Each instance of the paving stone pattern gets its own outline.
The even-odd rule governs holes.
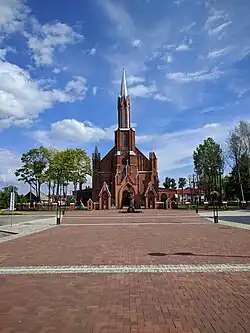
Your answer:
[[[115,211],[103,212],[67,212],[62,225],[17,239],[0,244],[0,332],[69,333],[112,333],[116,332],[127,333],[234,333],[249,332],[250,322],[250,273],[248,272],[250,263],[250,231],[214,224],[192,212],[163,212],[150,210],[141,214],[119,214]],[[153,252],[159,252],[167,255],[156,257],[147,255]],[[32,269],[39,270],[33,275]],[[102,273],[103,265],[107,266]]]
[[[133,332],[142,333],[156,332],[173,333],[231,333],[249,332],[249,275],[235,273],[226,275],[209,273],[176,275],[169,273],[158,275],[147,274],[89,275],[81,275],[73,277],[68,275],[56,276],[46,275],[37,277],[25,276],[11,276],[1,277],[0,326],[1,332],[60,332],[75,333],[79,332],[108,333],[116,332],[129,333]]]

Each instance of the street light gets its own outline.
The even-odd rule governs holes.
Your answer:
[[[214,223],[218,223],[218,200],[220,196],[218,192],[217,191],[213,191],[212,193],[211,191],[211,196],[213,203],[213,213]]]
[[[196,194],[196,213],[200,212],[199,211],[199,203],[200,199],[199,184],[199,178],[197,173],[196,180],[197,190],[198,198]]]
[[[59,185],[59,194],[57,200],[57,204],[56,219],[56,224],[59,225],[60,225],[61,217],[61,182]],[[59,204],[60,201],[60,206]]]

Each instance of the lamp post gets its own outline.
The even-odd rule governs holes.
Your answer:
[[[219,194],[217,191],[213,191],[212,193],[211,191],[211,196],[213,203],[213,213],[214,223],[218,223],[218,200],[220,195]]]
[[[199,186],[199,178],[197,173],[196,178],[196,183],[198,198],[196,195],[196,213],[200,212],[199,211],[199,203],[200,199]]]
[[[56,224],[59,225],[60,225],[61,217],[61,182],[59,185],[59,194],[57,198],[57,207],[56,220]]]

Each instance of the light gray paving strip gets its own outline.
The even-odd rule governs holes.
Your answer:
[[[182,264],[178,265],[129,265],[125,266],[115,265],[84,266],[31,266],[9,267],[0,267],[0,275],[22,275],[45,274],[78,274],[101,273],[115,274],[124,273],[202,273],[206,272],[211,273],[229,272],[227,273],[240,272],[250,272],[250,264],[213,264],[193,265],[189,265]]]
[[[42,219],[40,219],[24,222],[10,226],[1,226],[1,231],[6,232],[12,232],[17,234],[7,236],[3,238],[0,238],[0,243],[1,243],[19,238],[25,236],[47,230],[51,228],[56,227],[56,221],[54,217],[50,218]]]

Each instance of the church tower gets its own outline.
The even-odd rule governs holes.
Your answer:
[[[115,133],[115,145],[117,160],[116,162],[117,166],[117,171],[120,175],[119,179],[121,182],[124,177],[126,169],[129,170],[130,175],[136,177],[136,163],[135,140],[135,131],[131,127],[130,104],[130,97],[127,92],[127,87],[125,69],[123,69],[122,72],[121,85],[120,94],[118,97],[118,127]]]
[[[107,206],[102,203],[110,200],[112,205],[119,209],[129,204],[129,198],[133,197],[136,209],[141,206],[141,201],[145,199],[149,203],[145,205],[150,207],[149,202],[156,202],[158,178],[157,165],[157,158],[154,152],[151,152],[148,159],[135,145],[135,131],[131,126],[131,110],[130,97],[128,93],[127,86],[125,68],[122,72],[120,91],[117,102],[117,120],[118,125],[115,131],[115,144],[105,156],[101,159],[100,152],[96,149],[92,157],[93,171],[92,186],[92,198],[94,202],[99,202],[99,207]]]

